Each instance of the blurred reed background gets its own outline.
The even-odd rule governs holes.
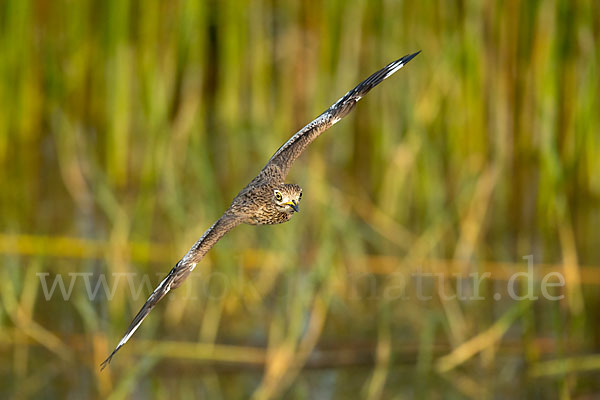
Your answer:
[[[514,398],[591,398],[600,394],[600,314],[598,289],[600,285],[600,125],[600,3],[594,0],[500,1],[331,1],[327,2],[147,1],[4,0],[0,4],[0,256],[0,397],[5,398],[289,398],[293,399]],[[238,227],[216,245],[185,285],[161,302],[105,372],[98,366],[114,346],[152,289],[286,139],[365,77],[392,60],[419,49],[424,52],[361,101],[353,113],[317,140],[295,165],[288,180],[304,187],[301,213],[280,227]],[[515,301],[506,294],[513,273],[527,270],[526,256],[533,255],[535,300]],[[554,270],[566,283],[548,291],[560,301],[541,296],[541,278]],[[468,276],[485,276],[475,293]],[[521,279],[520,294],[530,287]],[[56,279],[63,279],[65,297]]]

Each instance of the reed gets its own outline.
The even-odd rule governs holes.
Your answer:
[[[3,0],[0,4],[0,297],[0,398],[77,397],[284,398],[462,398],[592,396],[598,392],[598,291],[599,279],[600,119],[600,5],[594,0],[412,2],[408,1],[240,2],[234,0],[149,2],[127,0],[83,1]],[[242,225],[217,244],[188,283],[157,308],[107,371],[100,372],[98,367],[152,288],[286,139],[361,79],[393,59],[420,49],[423,53],[359,104],[353,114],[319,138],[294,166],[289,180],[304,187],[302,212],[286,225],[259,228]],[[515,271],[526,273],[528,255],[534,256],[536,301],[514,301],[505,291]],[[549,289],[559,300],[544,299],[539,285],[553,271],[564,277],[564,286]],[[478,288],[481,300],[460,296],[471,274],[490,274]],[[71,290],[65,300],[56,276]],[[418,297],[417,282],[431,298]],[[530,283],[518,279],[522,294]]]

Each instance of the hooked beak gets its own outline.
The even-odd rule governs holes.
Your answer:
[[[290,201],[292,202],[287,203],[295,212],[299,212],[298,202],[294,200]]]

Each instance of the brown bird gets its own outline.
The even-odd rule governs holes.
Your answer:
[[[420,52],[407,55],[389,64],[369,77],[347,93],[315,119],[295,134],[278,149],[258,175],[243,189],[235,197],[227,210],[200,238],[187,253],[173,268],[152,293],[131,323],[125,334],[114,350],[101,365],[102,370],[116,353],[130,338],[157,303],[172,289],[179,287],[200,261],[219,239],[236,226],[243,223],[255,225],[276,224],[288,221],[294,213],[299,211],[298,205],[302,197],[302,190],[298,185],[283,183],[291,166],[309,144],[322,133],[349,113],[360,99],[374,87],[400,69]]]

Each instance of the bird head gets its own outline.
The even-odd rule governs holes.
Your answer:
[[[294,212],[299,212],[299,203],[302,196],[302,189],[298,185],[294,184],[282,184],[274,188],[273,193],[273,201],[277,210],[284,213],[291,214]]]

